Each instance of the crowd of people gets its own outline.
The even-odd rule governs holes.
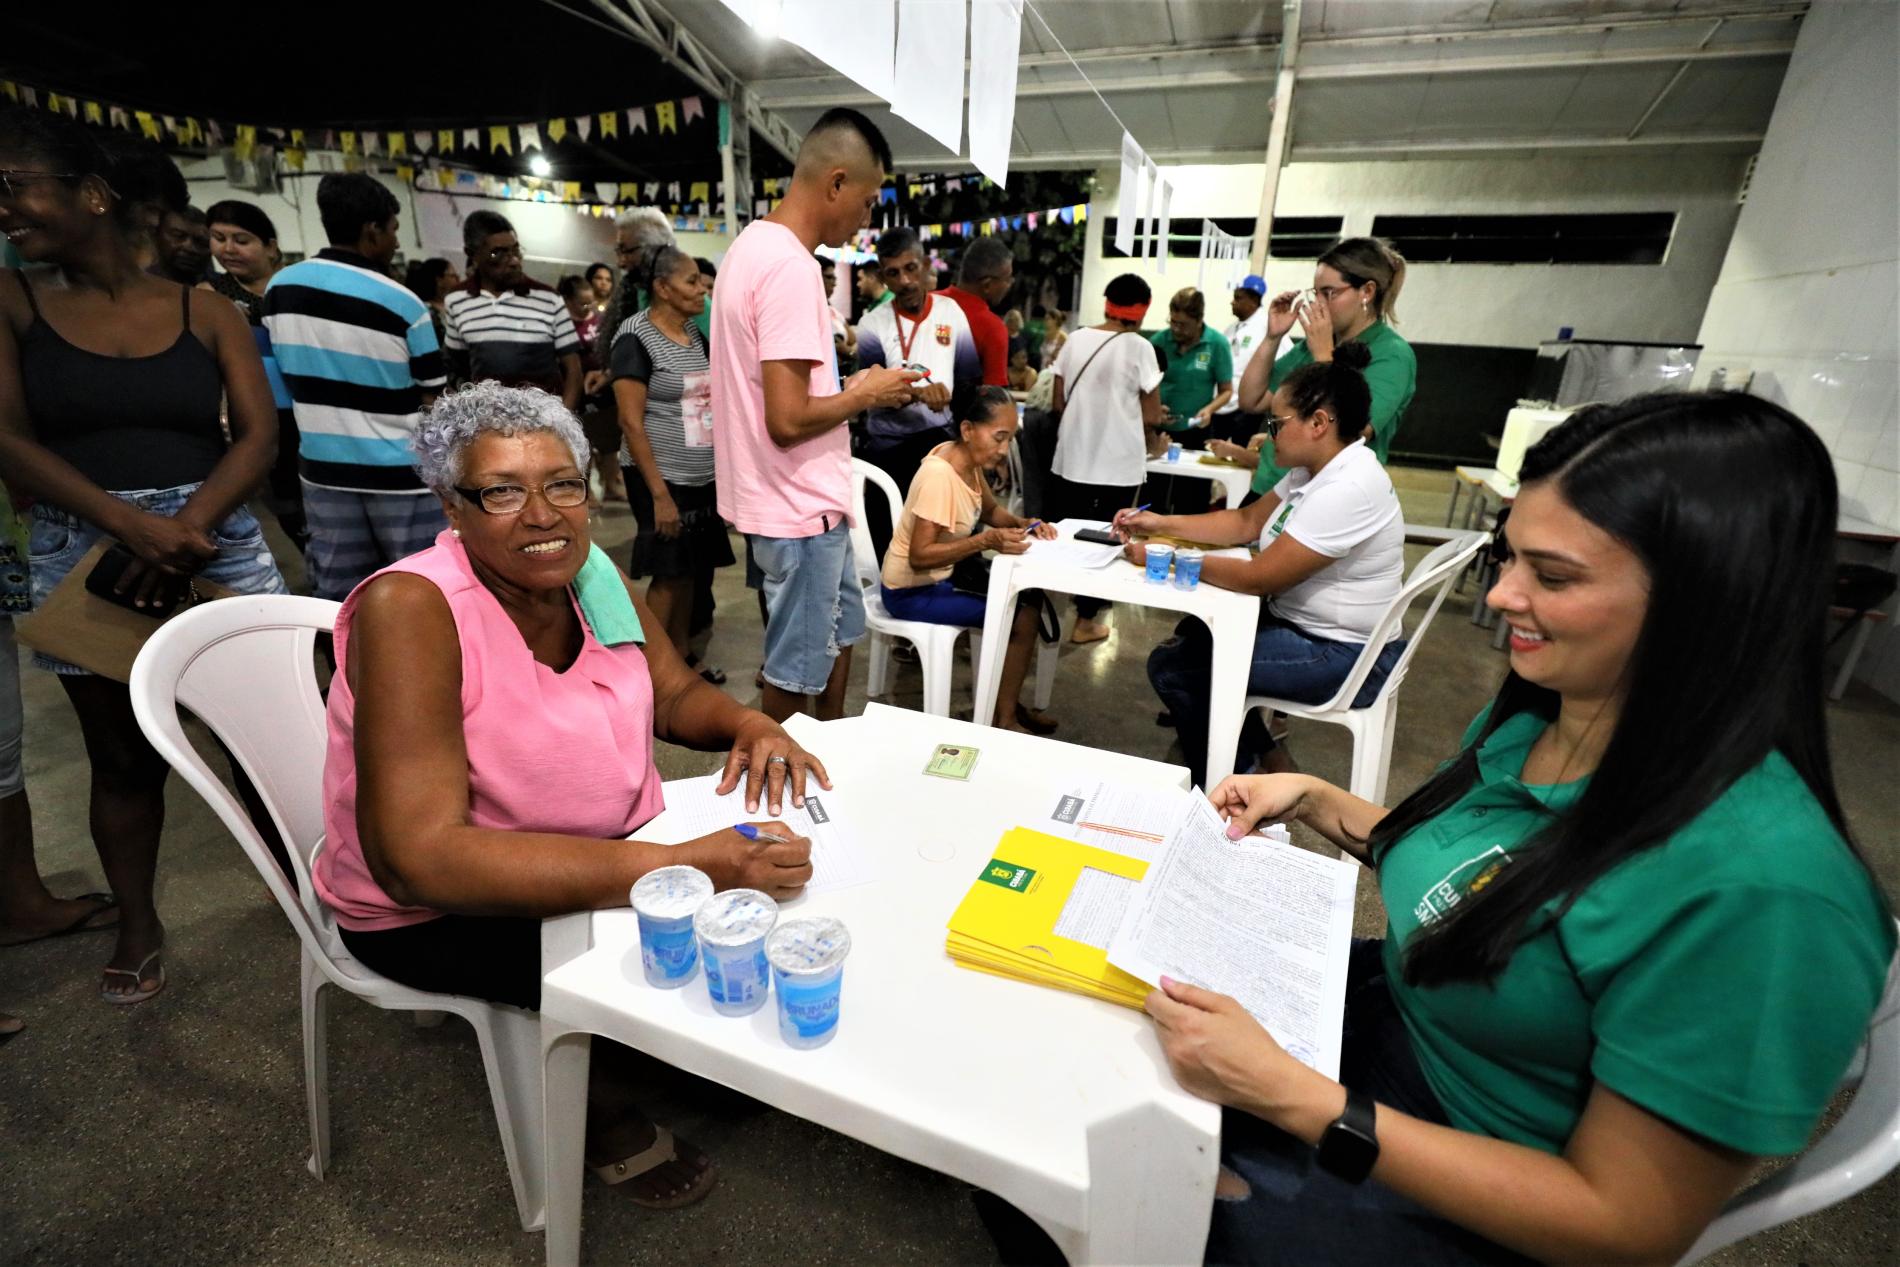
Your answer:
[[[32,611],[107,544],[128,552],[119,591],[141,605],[190,576],[253,595],[287,588],[247,499],[261,490],[303,555],[308,589],[338,602],[323,794],[326,841],[311,879],[353,957],[410,986],[538,1008],[540,918],[623,904],[632,881],[663,862],[692,861],[723,887],[793,894],[811,877],[809,842],[723,830],[668,850],[633,839],[662,806],[655,741],[726,753],[721,789],[740,787],[759,829],[830,776],[781,726],[794,711],[839,718],[873,574],[882,606],[902,619],[980,626],[985,600],[955,574],[987,552],[1022,553],[1068,517],[1111,521],[1137,564],[1155,535],[1256,548],[1247,559],[1206,559],[1204,582],[1262,598],[1248,692],[1319,701],[1336,691],[1402,583],[1404,522],[1386,465],[1417,371],[1395,319],[1405,261],[1374,238],[1342,240],[1318,259],[1311,288],[1272,296],[1255,275],[1238,284],[1224,334],[1193,288],[1170,297],[1167,327],[1149,332],[1150,286],[1132,273],[1107,283],[1101,323],[1072,330],[1048,305],[998,314],[1014,288],[1009,248],[978,238],[941,288],[913,230],[889,229],[856,279],[857,322],[826,258],[865,226],[893,164],[876,126],[839,108],[810,129],[783,202],[740,232],[717,265],[687,255],[653,208],[620,217],[615,260],[547,286],[528,276],[515,226],[493,210],[466,215],[462,261],[420,260],[394,281],[399,204],[367,174],[325,175],[316,196],[327,247],[285,267],[269,217],[240,201],[193,213],[163,163],[46,111],[0,113],[0,227],[20,259],[0,285],[0,705],[0,943],[110,928],[102,998],[134,1005],[164,990],[164,928],[152,898],[167,767],[140,735],[125,685],[36,648],[72,704],[92,767],[90,827],[110,892],[59,899],[38,879],[24,781],[12,616]],[[1822,622],[1837,495],[1826,447],[1786,409],[1746,396],[1679,393],[1582,410],[1528,453],[1492,604],[1511,626],[1510,673],[1438,773],[1388,811],[1291,769],[1282,741],[1255,724],[1213,799],[1235,833],[1298,820],[1375,871],[1391,930],[1353,951],[1340,1079],[1295,1062],[1232,999],[1165,980],[1147,1008],[1182,1085],[1228,1107],[1209,1255],[1216,1262],[1670,1260],[1689,1244],[1761,1157],[1801,1150],[1866,1026],[1895,947],[1891,909],[1854,846],[1832,784],[1822,706]],[[667,1209],[705,1196],[718,1174],[710,1158],[640,1112],[626,1053],[596,1042],[586,1150],[594,1173],[641,1205]],[[745,707],[692,652],[711,625],[714,572],[737,563],[735,530],[763,613],[759,707]],[[1150,653],[1147,672],[1191,766],[1206,763],[1210,642],[1192,620]],[[1054,603],[1029,593],[1014,612],[993,725],[1048,734],[1057,723],[1019,701],[1035,640],[1057,637]],[[1254,499],[1211,511],[1199,480],[1156,495],[1145,464],[1175,442],[1254,467]],[[593,544],[590,475],[619,473],[639,532],[622,562]],[[853,558],[853,457],[888,475],[903,504],[871,526],[876,562]],[[1077,598],[1072,644],[1109,638],[1100,602]],[[995,489],[1014,452],[1024,470],[1014,508]],[[1384,646],[1360,702],[1377,692],[1402,644]],[[1753,491],[1739,500],[1705,478],[1718,465]]]

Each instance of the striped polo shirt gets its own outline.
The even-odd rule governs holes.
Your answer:
[[[469,354],[471,378],[476,381],[492,380],[511,385],[532,385],[559,392],[562,379],[559,357],[580,352],[580,341],[564,301],[555,290],[528,279],[500,295],[484,291],[477,279],[451,293],[444,301],[446,349]]]
[[[358,491],[426,493],[415,471],[410,442],[419,417],[422,393],[443,388],[446,378],[429,310],[422,300],[356,252],[332,247],[274,274],[264,296],[264,322],[299,426],[302,476],[314,485]]]
[[[662,477],[667,484],[698,487],[714,483],[715,473],[710,431],[710,371],[707,340],[691,318],[685,323],[689,344],[681,346],[654,326],[649,311],[641,311],[623,322],[611,343],[610,373],[613,379],[631,379],[647,385],[643,426]],[[634,466],[632,454],[624,439],[618,456],[622,466]],[[686,410],[693,410],[696,427],[687,427]]]

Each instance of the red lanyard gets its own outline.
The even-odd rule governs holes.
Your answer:
[[[892,311],[900,347],[900,356],[905,363],[909,363],[911,359],[910,351],[918,332],[931,309],[933,296],[927,295],[925,307],[913,323],[910,338],[906,338],[902,329],[903,317],[893,302]]]

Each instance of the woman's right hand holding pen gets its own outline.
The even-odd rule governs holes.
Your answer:
[[[1019,555],[1027,552],[1029,546],[1026,529],[1019,527],[989,527],[979,537],[984,549],[991,550],[1007,555]]]
[[[1125,538],[1133,535],[1152,536],[1162,531],[1163,517],[1144,508],[1127,508],[1117,511],[1110,526]]]

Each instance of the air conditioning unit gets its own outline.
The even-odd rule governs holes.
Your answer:
[[[227,182],[234,188],[253,193],[274,193],[279,189],[276,154],[273,146],[259,144],[254,146],[248,158],[240,159],[233,148],[225,148],[220,153]]]

